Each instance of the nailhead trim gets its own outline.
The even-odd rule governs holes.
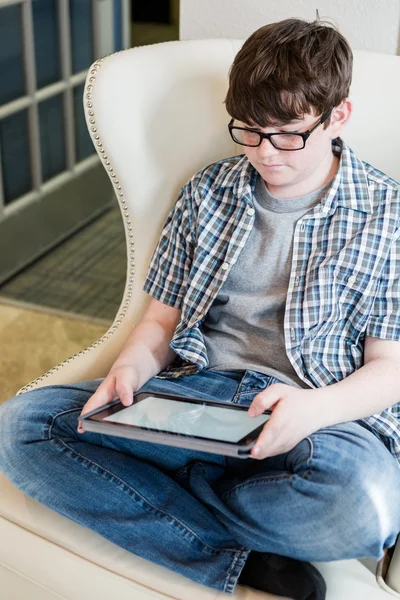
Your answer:
[[[89,77],[85,92],[85,102],[89,118],[89,122],[92,126],[90,131],[95,148],[103,162],[111,180],[122,208],[125,221],[125,228],[128,233],[129,245],[128,267],[129,275],[126,297],[118,317],[107,332],[98,340],[85,349],[79,352],[52,368],[43,375],[30,382],[19,391],[18,395],[33,389],[37,384],[47,378],[66,364],[87,353],[93,348],[95,348],[108,339],[116,332],[127,312],[132,297],[132,293],[135,270],[134,253],[134,242],[131,238],[133,237],[130,217],[121,186],[104,150],[97,130],[92,100],[93,96],[92,92],[96,81],[97,72],[100,68],[103,61],[107,58],[124,51],[120,51],[107,56],[96,61],[91,67],[89,71],[91,76]]]

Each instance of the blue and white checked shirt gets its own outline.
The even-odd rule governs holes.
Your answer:
[[[363,365],[364,339],[366,335],[391,340],[400,340],[400,184],[358,158],[341,139],[332,141],[332,150],[340,159],[339,169],[327,193],[319,203],[298,220],[294,231],[292,264],[286,303],[284,330],[287,355],[299,377],[312,388],[327,386],[340,381]],[[181,318],[169,346],[179,355],[158,377],[163,378],[194,374],[209,365],[200,325],[246,242],[254,223],[253,194],[258,174],[243,154],[210,165],[199,172],[183,187],[167,219],[152,258],[143,289],[161,302],[181,309]],[[383,412],[361,420],[364,425],[373,429],[400,462],[400,402]]]

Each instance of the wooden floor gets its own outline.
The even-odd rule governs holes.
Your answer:
[[[38,310],[28,309],[0,303],[0,403],[15,395],[20,388],[69,357],[84,349],[102,336],[107,330],[109,326],[92,323],[80,319],[49,314]]]

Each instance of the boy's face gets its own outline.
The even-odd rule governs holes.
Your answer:
[[[333,178],[339,162],[333,154],[331,147],[331,140],[337,137],[350,116],[351,104],[346,99],[339,107],[335,107],[331,114],[330,122],[325,130],[322,123],[310,134],[303,149],[294,151],[283,151],[276,148],[265,138],[259,147],[251,147],[243,146],[243,150],[251,163],[268,185],[270,192],[275,196],[281,198],[292,198],[304,195],[320,187]],[[304,115],[302,119],[278,127],[256,128],[265,133],[294,132],[302,133],[312,128],[322,115],[309,113]],[[238,126],[249,127],[254,127],[254,125],[237,122]]]

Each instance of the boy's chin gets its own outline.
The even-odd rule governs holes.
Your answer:
[[[270,183],[274,185],[292,185],[293,181],[288,172],[286,168],[277,170],[260,170],[259,173],[266,183]]]
[[[276,181],[280,180],[285,181],[289,179],[288,174],[289,176],[288,168],[286,165],[272,166],[267,166],[261,165],[256,169],[265,181],[271,180],[269,179]]]

